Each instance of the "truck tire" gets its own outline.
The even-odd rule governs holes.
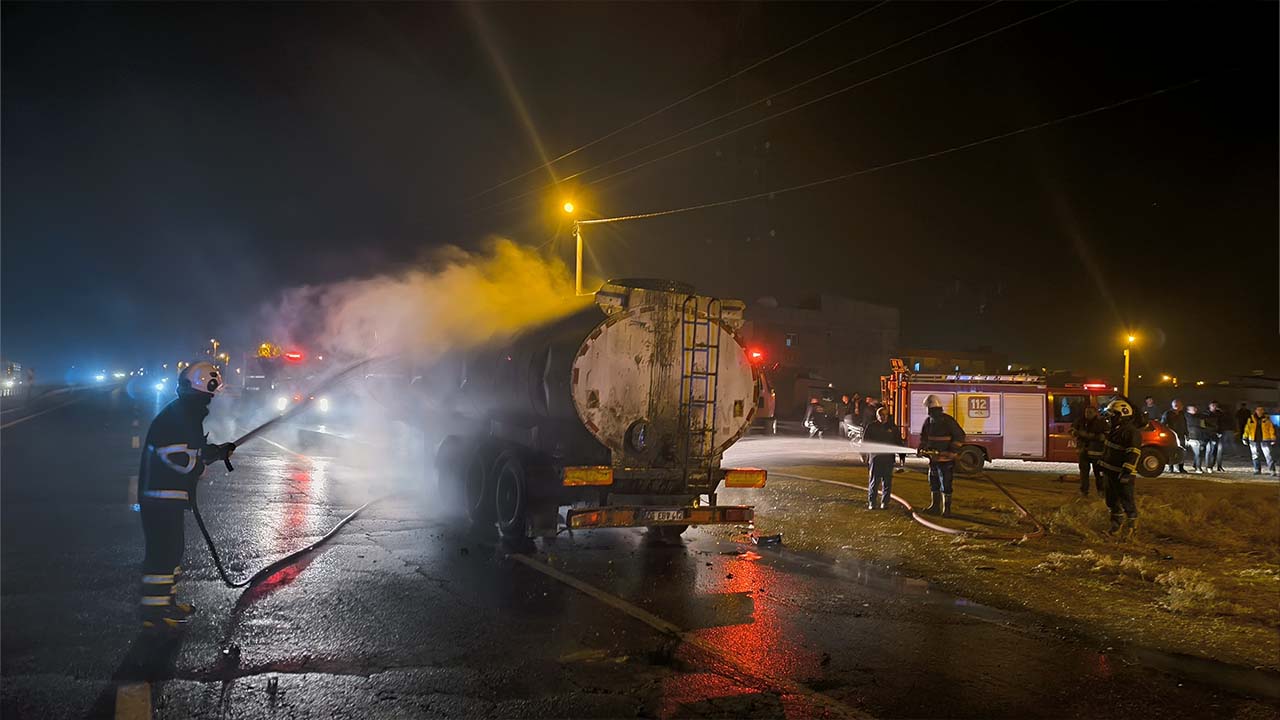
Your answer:
[[[450,511],[459,512],[465,511],[466,507],[465,503],[464,472],[468,458],[468,453],[465,442],[459,436],[448,436],[440,444],[436,451],[434,462],[436,477],[436,501],[440,507]]]
[[[982,450],[974,446],[964,446],[956,456],[956,470],[960,473],[966,475],[971,475],[981,472],[984,464],[985,458]]]
[[[1141,454],[1138,462],[1137,469],[1138,474],[1145,478],[1154,478],[1161,475],[1167,463],[1165,455],[1160,449],[1150,446],[1144,446],[1141,450]]]
[[[509,539],[523,539],[527,537],[528,523],[527,515],[528,501],[528,490],[526,466],[520,454],[515,452],[508,452],[501,455],[497,461],[494,482],[495,515],[501,535]]]
[[[689,525],[663,525],[661,526],[648,526],[647,529],[650,535],[654,538],[664,542],[674,543],[679,541],[681,535],[688,529]]]
[[[467,513],[473,524],[480,525],[492,523],[494,519],[494,488],[495,464],[493,454],[482,446],[471,451],[464,475],[465,498]]]

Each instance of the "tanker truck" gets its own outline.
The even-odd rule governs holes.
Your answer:
[[[460,507],[478,527],[496,524],[503,537],[530,537],[597,528],[645,527],[660,537],[675,539],[691,525],[751,522],[753,507],[718,504],[718,487],[759,488],[767,482],[764,469],[720,467],[723,452],[747,432],[758,404],[756,371],[737,333],[743,323],[744,302],[697,295],[689,285],[658,280],[618,280],[604,284],[587,308],[438,363],[418,381],[428,387],[437,420],[446,428],[434,456],[439,497]]]

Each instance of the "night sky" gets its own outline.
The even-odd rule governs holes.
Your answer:
[[[1055,5],[1003,2],[797,90],[549,190],[545,169],[477,198],[476,194],[541,163],[533,137],[554,158],[861,11],[871,4],[301,4],[3,4],[2,335],[3,355],[54,373],[71,362],[121,368],[193,355],[211,335],[233,343],[255,340],[260,309],[287,287],[395,270],[448,243],[477,248],[494,233],[569,253],[572,247],[558,205],[568,196],[594,217],[622,215],[744,196],[918,156],[1193,80],[1201,82],[1151,99],[994,143],[800,192],[658,219],[588,228],[592,267],[599,276],[662,276],[685,280],[712,294],[791,301],[827,291],[903,308],[903,344],[961,349],[987,345],[1018,359],[1118,378],[1123,328],[1137,328],[1136,371],[1216,378],[1280,366],[1276,4],[1077,3],[814,105],[598,183],[592,181],[876,75]],[[596,165],[982,6],[890,2],[784,56],[555,165],[557,178]]]

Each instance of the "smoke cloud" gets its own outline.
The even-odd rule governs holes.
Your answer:
[[[574,311],[590,301],[575,296],[572,276],[562,262],[544,257],[536,251],[505,239],[494,239],[483,253],[471,253],[452,246],[440,250],[426,266],[407,269],[401,273],[293,289],[285,293],[279,305],[269,311],[270,336],[305,346],[322,347],[337,355],[354,358],[411,351],[420,358],[472,347]]]

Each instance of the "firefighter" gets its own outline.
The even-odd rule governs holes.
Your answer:
[[[139,506],[145,541],[145,555],[142,571],[140,609],[143,629],[149,631],[170,631],[183,629],[194,610],[193,605],[177,602],[175,594],[184,548],[184,524],[190,496],[207,463],[229,459],[235,448],[234,443],[210,444],[202,426],[210,404],[222,385],[221,373],[212,363],[201,361],[187,366],[179,375],[176,398],[159,413],[150,426],[142,453],[139,475]]]
[[[1122,398],[1110,401],[1105,411],[1109,426],[1104,442],[1103,456],[1100,461],[1106,481],[1106,501],[1111,514],[1110,533],[1116,534],[1127,528],[1129,536],[1136,530],[1137,510],[1136,506],[1135,483],[1136,468],[1141,454],[1141,420],[1130,403]]]
[[[954,469],[956,455],[961,450],[965,437],[964,431],[953,417],[945,413],[939,396],[931,394],[924,400],[928,415],[922,426],[918,454],[929,458],[928,475],[931,493],[931,504],[924,512],[950,516]]]
[[[816,396],[811,399],[804,416],[803,425],[808,429],[810,438],[818,437],[820,440],[827,429],[828,419],[828,415],[825,407]]]
[[[1103,496],[1105,489],[1105,483],[1099,462],[1103,454],[1104,440],[1108,429],[1106,421],[1100,417],[1095,407],[1091,405],[1085,407],[1082,415],[1073,422],[1070,432],[1076,441],[1078,452],[1078,463],[1080,479],[1080,493],[1087,498],[1089,491],[1089,476],[1092,468],[1098,494]]]

